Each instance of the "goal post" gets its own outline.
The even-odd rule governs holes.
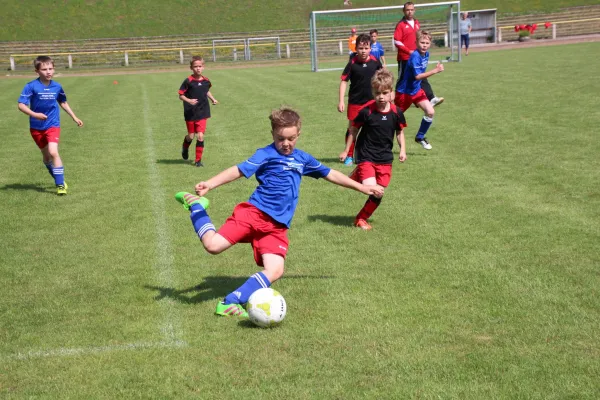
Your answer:
[[[348,60],[348,51],[347,42],[351,28],[356,28],[357,33],[368,33],[372,29],[377,29],[379,34],[379,42],[383,45],[388,66],[395,66],[397,50],[394,45],[393,36],[396,25],[403,17],[403,5],[394,6],[315,11],[310,13],[309,27],[311,62],[311,68],[313,72],[339,70],[343,70]],[[461,61],[459,25],[460,1],[447,1],[447,2],[415,4],[415,17],[420,23],[421,28],[429,31],[434,38],[430,49],[430,60],[453,61]]]

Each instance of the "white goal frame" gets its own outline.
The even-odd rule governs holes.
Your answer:
[[[237,39],[216,39],[212,41],[212,50],[213,62],[217,62],[217,48],[222,47],[228,47],[232,48],[232,55],[233,53],[233,49],[236,48],[236,44],[241,46],[243,49],[244,59],[248,61],[248,48],[246,39],[242,38]],[[231,56],[235,60],[237,57],[237,51],[236,54]],[[220,45],[221,43],[225,44],[230,42],[230,45]]]
[[[369,11],[402,10],[405,6],[401,5],[399,6],[373,7],[366,8],[346,9],[315,11],[310,12],[309,26],[310,42],[311,64],[311,70],[314,72],[338,70],[342,70],[344,68],[332,68],[318,69],[318,51],[317,28],[317,16],[324,14],[332,14],[355,13]],[[460,1],[447,1],[447,2],[415,4],[415,8],[448,6],[452,12],[450,12],[450,17],[448,23],[448,41],[451,55],[449,59],[461,60],[460,41],[460,37],[458,31],[458,27],[460,11]],[[457,49],[454,45],[454,41],[459,45]],[[386,64],[389,66],[394,66],[398,64]],[[456,6],[456,10],[452,9]],[[453,37],[456,33],[457,37]],[[348,31],[351,29],[348,26]]]
[[[275,36],[271,37],[262,37],[248,38],[247,41],[248,51],[247,49],[248,60],[251,60],[251,42],[272,41],[274,41],[274,43],[276,47],[277,58],[281,58],[281,54],[280,37],[278,36]]]

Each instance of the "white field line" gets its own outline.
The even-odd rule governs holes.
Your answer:
[[[173,275],[173,262],[174,260],[169,233],[164,210],[165,200],[162,194],[160,175],[156,162],[156,158],[154,149],[153,130],[150,118],[150,106],[146,86],[142,85],[143,112],[145,131],[145,139],[147,159],[148,175],[150,186],[150,190],[148,194],[151,200],[151,210],[154,216],[157,242],[157,252],[154,269],[158,276],[158,282],[160,286],[167,287],[172,287],[174,282]],[[160,330],[164,336],[163,340],[167,343],[175,343],[179,342],[182,336],[181,325],[173,306],[173,300],[168,298],[164,298],[159,303],[164,313],[164,320]]]
[[[3,358],[6,360],[24,360],[51,357],[63,357],[87,355],[92,355],[106,353],[147,349],[170,348],[182,348],[187,346],[187,343],[182,341],[170,341],[168,342],[144,342],[130,343],[118,345],[111,345],[90,347],[74,348],[63,348],[24,352],[18,352]]]

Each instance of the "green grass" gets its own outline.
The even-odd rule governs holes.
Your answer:
[[[212,316],[216,302],[257,270],[248,245],[238,245],[216,257],[203,252],[185,212],[171,196],[244,159],[269,142],[269,110],[285,103],[297,107],[305,118],[299,146],[335,168],[349,171],[334,160],[341,149],[345,118],[335,110],[339,72],[310,74],[306,65],[206,71],[219,104],[207,126],[205,168],[194,168],[178,159],[185,127],[176,91],[187,71],[156,74],[57,78],[65,87],[70,105],[86,125],[78,129],[63,112],[61,152],[71,193],[59,199],[29,135],[27,118],[16,109],[16,99],[27,78],[0,79],[0,134],[3,139],[0,154],[0,397],[8,399],[222,398],[557,399],[596,399],[600,397],[599,280],[600,207],[599,80],[590,78],[596,65],[580,55],[599,53],[600,43],[476,53],[431,79],[435,90],[448,99],[438,110],[429,137],[434,148],[428,153],[408,139],[408,162],[394,163],[393,180],[372,220],[374,230],[366,233],[349,226],[366,197],[356,192],[308,178],[303,181],[299,206],[290,233],[290,249],[284,278],[274,285],[288,301],[288,315],[282,326],[272,330],[257,329],[236,320]],[[210,192],[212,219],[220,226],[237,203],[246,200],[256,185],[254,179],[237,181]],[[407,112],[409,139],[419,124],[420,113],[415,108]]]
[[[50,40],[196,34],[207,34],[217,32],[240,32],[308,28],[308,15],[312,10],[342,9],[342,0],[325,0],[316,2],[311,0],[287,1],[266,0],[262,1],[245,0],[229,1],[200,1],[191,6],[190,1],[174,0],[166,2],[131,0],[126,2],[110,1],[61,2],[48,0],[42,0],[32,5],[31,1],[15,1],[3,5],[0,15],[0,41]],[[461,8],[468,10],[498,8],[501,14],[553,11],[566,7],[597,4],[597,0],[579,0],[575,2],[564,0],[535,1],[507,0],[500,6],[493,0],[466,0],[461,2]],[[387,6],[391,4],[389,0],[355,1],[355,7]],[[40,21],[50,21],[44,24],[41,29]]]

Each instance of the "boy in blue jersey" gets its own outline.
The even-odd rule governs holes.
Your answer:
[[[382,63],[383,68],[386,68],[386,63],[384,55],[385,53],[384,49],[380,42],[378,42],[378,31],[379,30],[375,29],[370,30],[371,44],[371,49],[370,54]]]
[[[395,98],[395,103],[403,113],[413,104],[420,108],[424,111],[424,116],[414,140],[427,150],[433,149],[431,145],[425,137],[428,130],[432,123],[434,113],[434,109],[421,86],[421,81],[444,70],[444,66],[439,62],[433,70],[426,72],[429,58],[429,54],[428,50],[431,44],[431,35],[427,32],[422,30],[417,32],[417,51],[412,52],[406,65],[403,73],[401,81],[398,82],[396,91],[398,92]]]
[[[367,186],[351,179],[342,173],[324,166],[311,155],[295,148],[300,133],[301,123],[300,116],[290,108],[283,107],[272,112],[270,117],[272,130],[273,143],[256,151],[249,159],[225,170],[206,181],[198,183],[195,187],[196,195],[179,191],[175,196],[191,213],[192,224],[206,251],[211,254],[219,254],[237,243],[251,243],[253,249],[255,262],[265,269],[251,276],[243,285],[226,296],[223,301],[218,303],[215,311],[216,315],[248,317],[242,305],[246,303],[253,292],[259,289],[268,287],[283,275],[285,258],[288,250],[287,230],[290,226],[298,201],[300,183],[303,176],[309,176],[316,179],[321,178],[338,185],[354,189],[368,195],[381,197],[384,193],[381,186]],[[249,178],[254,174],[259,184],[248,201],[237,205],[232,214],[217,232],[206,211],[209,203],[203,196],[211,190],[242,177]]]
[[[54,179],[58,195],[67,195],[67,185],[64,179],[64,167],[58,151],[58,144],[60,137],[60,113],[59,106],[65,110],[78,126],[83,126],[83,122],[74,114],[67,102],[67,98],[61,85],[52,80],[54,73],[54,62],[49,56],[38,56],[34,62],[35,71],[40,77],[26,84],[18,100],[18,110],[30,116],[30,132],[35,142],[42,152],[43,161],[50,174]]]

